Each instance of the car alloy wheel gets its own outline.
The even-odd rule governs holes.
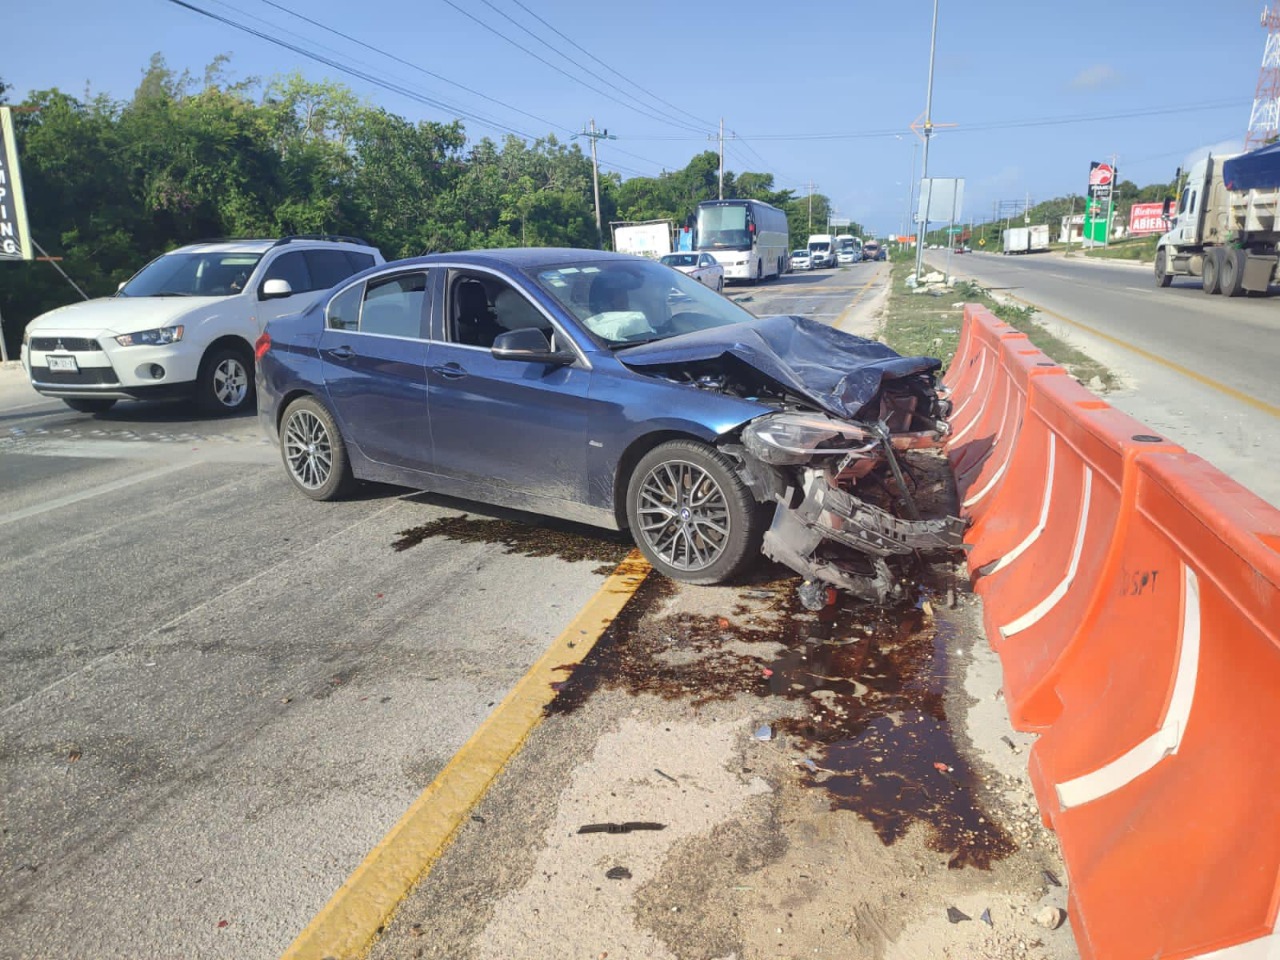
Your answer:
[[[326,424],[312,411],[306,408],[295,411],[289,418],[285,427],[285,461],[294,480],[306,490],[320,490],[332,476],[333,464],[332,442]]]
[[[249,374],[241,360],[235,357],[226,357],[215,366],[212,373],[214,395],[223,406],[229,409],[236,409],[244,403],[249,390]]]
[[[709,568],[723,554],[732,530],[732,523],[725,495],[717,481],[703,468],[689,462],[667,461],[653,468],[642,482],[637,510],[640,521],[639,533],[657,556],[676,570],[695,572]]]

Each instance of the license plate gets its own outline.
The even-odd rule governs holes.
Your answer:
[[[48,369],[52,372],[61,372],[78,373],[78,365],[74,356],[47,356]]]

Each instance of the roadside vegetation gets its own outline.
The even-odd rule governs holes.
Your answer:
[[[1154,235],[1146,237],[1132,238],[1113,241],[1106,247],[1081,248],[1077,244],[1071,251],[1071,255],[1081,255],[1094,258],[1139,260],[1148,263],[1153,262],[1156,248],[1159,237]]]
[[[719,158],[713,150],[695,154],[684,168],[628,178],[602,167],[599,192],[604,237],[596,232],[591,159],[565,130],[531,139],[470,136],[461,122],[414,122],[361,99],[341,83],[308,81],[302,75],[236,80],[221,56],[200,75],[171,70],[157,53],[131,98],[43,89],[13,104],[0,80],[0,103],[12,105],[32,235],[91,296],[107,295],[158,254],[198,240],[331,233],[364,237],[392,259],[439,251],[516,246],[608,247],[610,221],[668,219],[682,225],[703,200],[717,198]],[[0,309],[12,349],[29,319],[77,297],[48,263],[7,263],[0,289]],[[792,237],[802,242],[812,224],[825,224],[831,207],[826,197],[776,189],[772,173],[724,171],[724,197],[761,199],[787,210]],[[608,146],[600,148],[604,164],[635,162]]]
[[[999,318],[1027,335],[1032,344],[1067,369],[1068,373],[1084,384],[1100,382],[1103,390],[1111,389],[1116,379],[1108,368],[1052,333],[1034,320],[1035,309],[1026,306],[999,303],[983,288],[968,281],[959,282],[952,289],[941,288],[939,297],[931,293],[914,293],[904,282],[914,269],[914,260],[904,255],[895,258],[891,268],[891,288],[882,317],[880,339],[903,355],[926,355],[942,359],[944,372],[955,356],[963,320],[963,303],[977,303],[986,307]],[[925,272],[934,269],[926,262]]]

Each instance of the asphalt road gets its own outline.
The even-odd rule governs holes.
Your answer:
[[[122,404],[95,418],[32,394],[19,369],[0,369],[0,533],[4,538],[0,608],[0,957],[270,957],[284,949],[602,583],[607,563],[558,557],[552,529],[531,518],[386,487],[367,487],[356,500],[315,504],[295,493],[253,418],[207,421],[185,405]],[[885,265],[865,265],[728,290],[756,313],[797,313],[830,322],[855,319],[885,282]],[[401,531],[462,514],[516,520],[553,544],[541,557],[511,552],[494,538],[430,539],[400,553],[391,547]],[[619,550],[616,536],[578,528],[607,552]]]
[[[1156,288],[1150,266],[1095,262],[1047,254],[1030,256],[968,255],[951,259],[956,276],[971,276],[984,286],[1020,297],[1052,312],[1042,317],[1053,330],[1120,374],[1123,386],[1107,396],[1112,403],[1205,458],[1271,502],[1280,505],[1280,343],[1280,298],[1228,298],[1204,295],[1197,282],[1177,278],[1169,289]]]

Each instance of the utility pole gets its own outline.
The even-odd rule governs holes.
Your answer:
[[[912,149],[911,174],[908,184],[909,190],[906,218],[904,218],[909,227],[913,223],[912,218],[912,214],[915,198],[915,179],[916,155],[919,144],[912,142]],[[920,242],[921,238],[917,236],[917,246]]]
[[[929,144],[933,130],[931,114],[936,38],[939,0],[934,0],[927,88],[923,137],[924,143],[923,150],[921,180],[928,179]],[[921,275],[924,247],[923,240],[927,226],[928,210],[923,210],[919,212],[920,224],[917,243],[915,273],[917,278]]]
[[[719,165],[718,184],[718,199],[723,200],[724,198],[723,190],[724,184],[724,153],[726,136],[724,130],[724,120],[722,116],[719,122],[719,131],[718,135],[711,134],[707,136],[707,140],[718,140]],[[736,139],[736,134],[730,133],[727,139]]]
[[[813,217],[813,197],[816,184],[812,181],[805,185],[809,189],[808,204],[808,224],[809,234],[812,235]]]
[[[597,228],[598,240],[601,249],[603,249],[603,240],[601,210],[598,171],[597,141],[603,139],[614,140],[618,138],[614,135],[609,135],[607,129],[597,131],[594,118],[590,118],[589,129],[585,127],[582,133],[573,135],[572,139],[583,137],[591,140],[591,153],[592,157],[595,219]]]
[[[1105,213],[1104,248],[1108,246],[1112,227],[1112,214],[1115,207],[1115,198],[1118,191],[1119,183],[1117,163],[1119,157],[1114,153],[1110,156],[1112,173],[1112,180],[1111,191],[1108,198],[1107,209]]]

